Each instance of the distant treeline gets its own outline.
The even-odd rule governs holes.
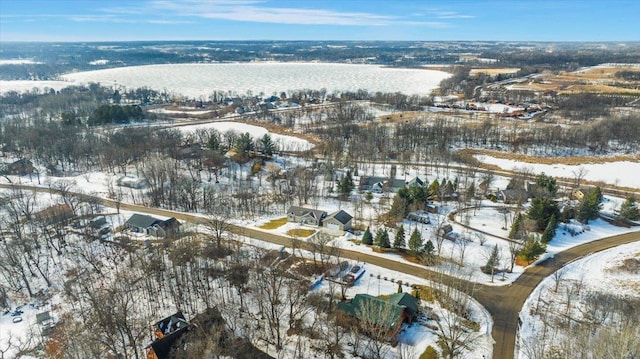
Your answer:
[[[640,71],[630,71],[626,70],[628,71],[622,71],[616,72],[615,76],[618,78],[621,78],[627,81],[640,81]]]
[[[101,105],[93,111],[88,120],[88,124],[92,126],[94,125],[117,124],[124,124],[139,121],[144,119],[145,115],[140,106]]]

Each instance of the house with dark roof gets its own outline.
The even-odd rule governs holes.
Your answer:
[[[366,294],[356,294],[351,302],[342,302],[338,303],[338,308],[350,316],[373,327],[384,330],[387,341],[393,344],[397,342],[396,336],[400,332],[403,323],[411,323],[417,314],[418,307],[418,303],[417,299],[406,293],[399,293],[391,296],[387,299],[380,298]]]
[[[330,214],[323,220],[322,225],[328,229],[332,230],[341,231],[346,231],[351,229],[352,220],[353,218],[350,214],[343,210],[340,210],[331,214]]]
[[[169,358],[171,351],[176,340],[193,327],[185,318],[181,311],[178,312],[161,320],[155,324],[154,335],[155,333],[156,339],[150,344],[147,359],[162,359]]]
[[[521,204],[526,202],[529,196],[528,192],[524,189],[513,189],[509,190],[505,189],[500,191],[501,195],[502,195],[502,199],[505,204]]]
[[[142,233],[162,238],[172,237],[178,233],[181,224],[176,219],[172,217],[166,220],[162,220],[154,217],[135,213],[124,224],[125,228],[137,233]]]
[[[359,182],[359,191],[368,191],[374,193],[383,193],[383,188],[385,184],[389,179],[384,177],[366,176],[361,176]]]
[[[6,166],[6,173],[12,175],[26,175],[34,173],[35,168],[30,160],[26,159],[20,159]]]
[[[291,206],[287,212],[287,218],[289,222],[312,225],[317,226],[321,226],[323,220],[327,217],[327,212],[320,210],[316,210],[303,207]]]
[[[425,184],[426,183],[419,178],[419,177],[416,177],[406,182],[406,185],[409,187],[416,187],[414,186],[423,187]]]

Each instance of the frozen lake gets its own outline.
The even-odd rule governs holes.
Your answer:
[[[244,94],[249,90],[256,94],[262,93],[269,95],[283,91],[303,89],[325,89],[329,92],[364,89],[370,92],[401,92],[407,94],[428,95],[444,79],[449,77],[449,73],[425,69],[413,69],[387,68],[376,65],[360,65],[325,63],[229,63],[227,64],[171,64],[124,67],[74,73],[61,76],[64,81],[42,84],[56,89],[60,86],[98,82],[105,86],[115,85],[130,88],[147,87],[160,91],[164,90],[192,98],[207,98],[214,90],[229,91]],[[12,88],[13,81],[2,81],[2,92],[39,87],[38,81],[33,81],[33,85],[21,83],[19,88]]]

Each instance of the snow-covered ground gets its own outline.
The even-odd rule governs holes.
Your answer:
[[[366,263],[356,263],[365,269],[364,275],[355,282],[354,286],[348,288],[345,294],[347,298],[352,298],[357,294],[368,294],[374,296],[397,294],[399,280],[409,285],[403,285],[405,293],[411,291],[410,285],[433,286],[431,282],[418,277],[390,270]],[[418,357],[423,353],[427,346],[438,348],[437,342],[438,338],[435,331],[417,323],[410,325],[405,324],[398,338],[400,345],[394,348],[388,347],[388,351],[385,357],[390,359],[412,357]],[[481,358],[491,358],[493,350],[493,340],[491,336],[493,321],[488,311],[472,298],[467,297],[471,319],[480,325],[478,336],[472,347],[472,351],[468,351],[463,354],[462,359]],[[248,238],[237,238],[248,244],[265,248],[277,250],[281,246],[263,242]],[[332,287],[328,281],[324,280],[318,285],[314,287],[313,291],[328,292],[332,290],[339,292],[339,288]],[[440,314],[445,310],[436,302],[421,301],[421,305],[427,307],[435,313]],[[312,253],[298,250],[296,255],[312,258]],[[287,229],[297,227],[286,225],[275,231],[281,233]],[[347,358],[355,358],[348,354]]]
[[[446,72],[422,69],[404,69],[388,68],[372,65],[359,65],[324,63],[232,63],[228,64],[169,64],[126,67],[75,73],[64,75],[63,79],[78,83],[99,82],[103,85],[122,85],[128,88],[147,87],[160,91],[167,89],[192,98],[206,98],[214,89],[244,93],[250,89],[254,93],[271,94],[275,92],[299,89],[326,89],[330,92],[336,91],[365,89],[371,92],[379,91],[386,92],[402,92],[408,94],[428,94],[437,87],[440,81],[450,76]]]
[[[233,131],[239,133],[249,132],[254,139],[258,139],[268,133],[268,130],[263,127],[236,122],[214,122],[212,123],[194,125],[179,127],[180,130],[186,133],[194,132],[199,129],[209,129],[214,128],[223,134],[228,131]],[[276,144],[279,149],[287,151],[302,151],[310,149],[314,146],[307,141],[298,137],[276,134],[270,134],[270,135],[274,144]]]
[[[573,165],[555,164],[551,165],[526,163],[508,159],[502,159],[486,155],[482,155],[482,159],[483,163],[496,165],[503,169],[510,170],[516,169],[531,168],[535,174],[543,172],[548,175],[555,177],[571,178],[575,178],[574,173],[578,173],[579,169],[583,167],[586,171],[585,180],[594,181],[600,181],[611,184],[627,187],[640,188],[640,162],[623,161],[593,164]]]
[[[559,278],[559,290],[556,292],[556,278],[552,276],[548,277],[534,290],[525,303],[520,314],[521,323],[519,341],[520,350],[516,358],[525,359],[532,359],[532,354],[538,350],[532,343],[539,342],[546,340],[548,345],[562,341],[565,334],[562,330],[556,332],[554,328],[548,328],[548,334],[543,335],[542,313],[546,316],[545,320],[569,311],[586,314],[594,314],[585,312],[584,293],[603,293],[622,297],[640,298],[640,272],[623,270],[625,260],[637,260],[640,256],[640,242],[635,242],[593,254],[572,263],[560,270],[561,274]],[[575,290],[576,297],[567,304],[567,296],[569,292]],[[543,304],[537,303],[542,298]]]

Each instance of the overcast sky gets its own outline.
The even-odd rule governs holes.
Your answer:
[[[254,0],[0,0],[0,41],[120,41],[143,40],[416,40],[435,41],[440,40],[557,41],[640,41],[640,0],[492,0],[443,1],[439,0]]]

